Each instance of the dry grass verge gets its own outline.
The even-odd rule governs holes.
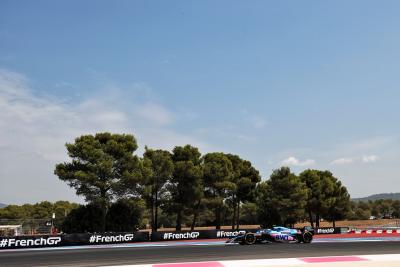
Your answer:
[[[336,227],[340,227],[361,228],[367,228],[388,227],[400,227],[400,220],[398,219],[380,219],[378,220],[356,220],[350,221],[346,220],[342,221],[337,221],[336,223]],[[322,221],[324,222],[320,222],[320,227],[332,227],[332,222]],[[295,225],[296,228],[300,228],[305,226],[309,226],[310,225],[309,221],[304,223],[299,223]]]

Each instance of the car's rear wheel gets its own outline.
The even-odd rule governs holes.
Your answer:
[[[246,236],[245,234],[244,240],[245,244],[250,245],[254,244],[256,242],[256,238],[254,234],[252,233],[246,233]]]
[[[303,235],[303,242],[306,243],[311,243],[313,239],[313,237],[312,233],[308,232],[305,232]]]

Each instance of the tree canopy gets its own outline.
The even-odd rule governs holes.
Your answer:
[[[170,197],[167,204],[169,212],[174,212],[176,215],[176,230],[182,230],[182,222],[184,213],[194,209],[194,208],[203,196],[203,185],[202,181],[203,173],[201,155],[197,148],[187,145],[183,147],[178,146],[174,148],[172,155],[172,159],[174,163],[174,171],[169,186]]]
[[[148,169],[147,173],[148,175],[144,177],[143,181],[145,188],[143,192],[143,197],[146,201],[147,206],[150,210],[151,215],[151,219],[152,231],[157,231],[158,225],[158,211],[160,206],[160,202],[164,200],[167,196],[168,191],[166,187],[167,183],[171,180],[174,169],[174,164],[172,160],[172,156],[169,151],[161,150],[153,150],[146,147],[145,152],[143,157],[144,161],[144,168]]]
[[[72,229],[71,223],[82,217],[93,222],[84,224],[78,229],[89,231],[103,231],[107,229],[131,229],[124,222],[128,222],[132,225],[147,224],[155,231],[161,226],[175,226],[176,230],[181,230],[182,226],[213,225],[218,229],[223,224],[231,224],[232,228],[239,227],[240,222],[258,222],[266,226],[277,224],[289,225],[308,217],[311,223],[318,226],[321,219],[331,220],[334,225],[336,220],[344,218],[366,217],[370,214],[400,214],[400,204],[387,205],[386,201],[381,205],[351,203],[349,194],[342,182],[329,171],[315,170],[306,170],[296,176],[288,167],[282,167],[273,171],[269,178],[262,183],[259,171],[250,162],[237,155],[214,152],[202,156],[198,148],[190,145],[177,146],[171,151],[156,149],[151,149],[146,146],[142,158],[133,154],[138,148],[134,135],[124,134],[113,134],[105,132],[77,137],[73,143],[67,143],[66,147],[70,161],[57,164],[54,173],[63,181],[76,190],[77,194],[84,197],[88,204],[75,209],[64,221],[65,228]],[[47,216],[48,203],[41,203],[32,216]],[[10,206],[8,213],[11,217],[23,212],[24,208]],[[60,213],[66,209],[61,208],[56,212]],[[368,211],[363,210],[365,205],[369,207]]]
[[[255,189],[257,185],[261,180],[261,178],[258,170],[256,170],[252,165],[250,161],[244,160],[237,155],[227,154],[226,155],[230,161],[232,165],[232,171],[231,180],[233,184],[229,192],[228,199],[233,208],[232,223],[232,228],[239,228],[240,214],[240,209],[241,203],[248,201],[253,202],[255,201],[256,193]]]
[[[222,153],[209,153],[204,156],[204,185],[205,189],[206,197],[210,206],[215,212],[215,225],[218,230],[221,226],[221,215],[222,209],[224,205],[224,201],[228,195],[229,191],[233,191],[236,185],[233,183],[231,178],[233,174],[232,164],[228,157]]]
[[[293,173],[292,173],[288,167],[282,167],[282,168],[274,170],[269,180],[262,184],[259,189],[260,194],[258,202],[259,211],[259,215],[263,225],[270,226],[275,224],[284,225],[293,224],[299,220],[304,214],[304,208],[306,204],[308,191],[305,184]]]
[[[332,173],[328,171],[312,170],[309,169],[304,171],[299,175],[300,179],[304,182],[308,189],[308,195],[306,208],[311,225],[314,226],[314,216],[315,218],[316,226],[319,227],[319,223],[321,216],[328,218],[335,222],[335,220],[343,218],[350,208],[350,197],[346,189],[337,178],[334,177]]]
[[[84,135],[76,138],[74,143],[67,143],[66,146],[71,162],[65,162],[56,165],[55,172],[59,179],[68,183],[69,186],[76,189],[76,193],[85,197],[85,200],[91,203],[96,203],[102,208],[102,230],[105,230],[106,217],[107,210],[111,202],[116,196],[116,191],[121,190],[122,180],[136,181],[140,178],[139,163],[139,158],[132,153],[137,149],[136,139],[131,135],[103,133],[98,133],[94,135]]]

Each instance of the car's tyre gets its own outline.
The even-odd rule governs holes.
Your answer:
[[[252,233],[246,233],[244,239],[245,244],[250,245],[254,244],[256,242],[256,238],[254,234]]]
[[[302,238],[304,243],[311,243],[313,239],[313,237],[312,233],[308,232],[306,232],[303,234],[303,238]]]

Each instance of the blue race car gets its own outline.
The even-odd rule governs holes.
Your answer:
[[[312,228],[294,229],[278,226],[271,229],[262,229],[258,230],[254,233],[245,231],[241,232],[236,236],[225,242],[229,244],[236,243],[243,245],[250,245],[258,243],[262,244],[269,243],[277,242],[282,243],[311,243],[313,239],[314,231]]]

